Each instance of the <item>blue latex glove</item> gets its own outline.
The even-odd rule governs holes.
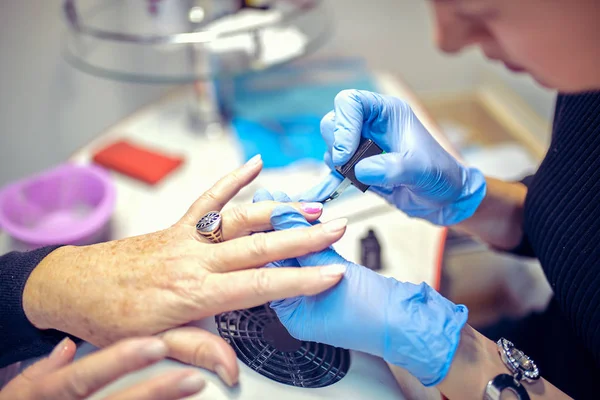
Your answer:
[[[472,216],[486,194],[486,184],[483,174],[477,169],[465,167],[443,149],[418,120],[407,103],[399,99],[366,91],[348,90],[339,93],[335,99],[334,110],[325,116],[321,123],[321,133],[328,147],[325,160],[331,168],[345,164],[357,149],[361,136],[374,140],[387,153],[365,159],[356,165],[355,170],[358,179],[410,216],[423,218],[435,224],[447,226],[458,223]],[[302,196],[304,201],[322,201],[330,195],[342,178],[334,170],[325,181]]]
[[[459,342],[460,332],[467,320],[468,312],[466,307],[454,305],[426,284],[416,285],[384,277],[366,268],[346,261],[331,248],[323,251],[294,259],[288,259],[268,266],[312,266],[337,264],[346,266],[345,275],[339,284],[325,292],[314,296],[304,296],[272,302],[271,306],[292,336],[300,340],[312,341],[364,352],[378,356],[393,364],[406,369],[427,386],[438,384],[446,375]],[[271,217],[271,223],[276,231],[310,226],[303,216],[291,207],[283,205],[276,208]],[[272,200],[286,202],[290,199],[284,194],[259,191],[255,196],[254,201]]]

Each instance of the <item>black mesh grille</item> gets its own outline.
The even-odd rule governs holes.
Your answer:
[[[239,359],[252,369],[269,378],[282,383],[298,387],[313,388],[328,386],[342,379],[348,371],[350,363],[349,351],[318,343],[299,341],[293,338],[281,324],[275,314],[267,305],[219,314],[215,318],[219,333],[234,349]]]

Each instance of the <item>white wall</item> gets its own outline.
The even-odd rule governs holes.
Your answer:
[[[8,181],[48,167],[65,159],[72,152],[87,142],[105,128],[161,94],[165,88],[159,87],[120,83],[93,77],[76,70],[66,63],[61,56],[61,33],[64,26],[61,13],[62,0],[0,0],[0,187]]]
[[[482,73],[491,72],[503,83],[519,95],[535,112],[548,121],[552,121],[556,95],[556,91],[544,88],[537,84],[533,79],[526,75],[512,73],[503,67],[498,65],[494,65],[490,63],[486,63],[481,68]]]
[[[325,52],[366,57],[369,65],[375,68],[396,73],[404,79],[417,92],[447,92],[463,90],[475,83],[477,69],[481,59],[475,51],[468,51],[457,56],[444,55],[435,48],[432,39],[432,23],[429,13],[428,1],[420,0],[326,0],[334,15],[334,36],[323,51]]]
[[[60,54],[62,23],[61,0],[0,0],[0,186],[8,181],[42,169],[64,160],[68,155],[107,127],[146,103],[160,96],[166,88],[116,82],[98,78],[79,72],[66,63]],[[477,84],[482,68],[489,68],[477,51],[469,51],[457,56],[446,56],[437,51],[432,43],[431,26],[427,0],[327,0],[334,14],[335,34],[320,54],[338,54],[364,57],[373,68],[390,71],[401,77],[419,93],[463,91]],[[515,79],[505,72],[498,72],[501,77],[543,115],[549,116],[552,106],[552,94],[523,79]]]
[[[472,49],[457,55],[445,55],[438,51],[433,44],[432,25],[429,2],[422,0],[327,0],[334,14],[335,34],[325,51],[335,54],[347,54],[365,57],[370,65],[375,68],[393,72],[402,77],[419,94],[448,93],[469,89],[481,81],[486,72],[492,71],[498,78],[524,98],[533,109],[545,118],[550,118],[553,110],[555,93],[542,88],[527,77],[515,75],[500,66],[492,64],[484,59],[478,50]]]

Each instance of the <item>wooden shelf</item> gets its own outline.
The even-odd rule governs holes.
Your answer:
[[[463,93],[427,96],[421,98],[422,102],[434,120],[440,125],[451,124],[459,126],[467,133],[467,139],[473,143],[485,146],[508,142],[517,142],[523,145],[535,159],[541,160],[546,152],[550,129],[550,124],[533,111],[517,94],[506,88],[496,84],[485,84],[472,91]]]

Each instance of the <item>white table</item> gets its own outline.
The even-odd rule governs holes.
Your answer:
[[[91,143],[76,153],[71,159],[76,162],[88,163],[94,150],[118,138],[124,138],[185,157],[184,165],[160,184],[152,187],[117,174],[113,174],[117,190],[117,203],[112,222],[112,235],[115,239],[152,232],[170,225],[180,217],[194,200],[224,174],[241,164],[241,153],[233,136],[227,133],[212,139],[190,131],[188,127],[186,109],[186,98],[182,91],[178,90],[155,104],[151,104],[110,128]],[[424,281],[436,288],[439,284],[440,270],[445,230],[421,221],[408,218],[373,194],[361,194],[356,190],[327,205],[322,220],[327,220],[339,217],[349,217],[350,222],[346,234],[335,247],[344,256],[353,261],[359,261],[359,239],[366,234],[369,227],[375,227],[383,249],[384,275],[393,276],[400,280],[418,283]],[[249,202],[255,190],[260,187],[284,191],[292,195],[309,188],[327,173],[324,166],[313,163],[281,169],[264,171],[259,178],[239,195],[232,203]],[[388,75],[378,74],[377,82],[381,92],[407,99],[424,122],[443,145],[449,149],[448,143],[415,99],[414,95],[397,80]],[[5,234],[0,234],[0,253],[10,250],[10,241]],[[92,351],[91,346],[83,345],[80,354]],[[372,215],[366,220],[357,220],[359,215]]]

